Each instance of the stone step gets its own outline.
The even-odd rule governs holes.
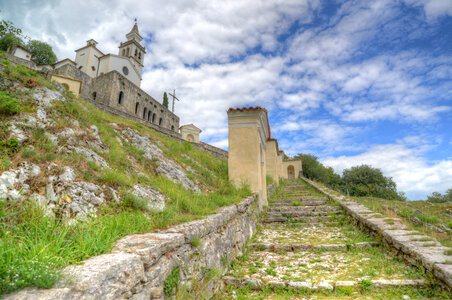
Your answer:
[[[299,223],[303,223],[310,224],[314,223],[327,222],[331,221],[331,216],[307,216],[305,217],[295,217],[291,218],[283,217],[267,217],[262,220],[263,223],[277,223],[288,222],[285,224]]]
[[[294,206],[292,207],[299,206],[312,206],[323,205],[329,202],[328,201],[327,199],[317,200],[293,200],[286,199],[288,200],[278,201],[280,200],[275,200],[269,203],[269,207],[276,206]]]
[[[295,222],[289,223],[282,223],[276,222],[273,224],[271,225],[281,227],[279,226],[294,227],[334,227],[339,226],[339,223],[337,222],[315,222],[319,220],[317,220],[313,222],[307,222],[299,223]]]
[[[327,198],[319,197],[308,196],[306,197],[288,198],[279,198],[271,201],[272,204],[279,203],[289,203],[291,204],[295,202],[300,202],[298,203],[303,204],[303,202],[314,201],[328,201],[328,199]]]
[[[343,209],[341,207],[335,206],[320,205],[312,206],[287,206],[279,205],[281,206],[277,206],[267,207],[266,210],[268,214],[276,213],[291,214],[305,213],[314,212],[343,212]]]
[[[251,244],[252,248],[258,251],[262,251],[266,250],[271,251],[279,251],[279,250],[291,252],[296,251],[309,251],[313,250],[332,251],[343,251],[351,249],[360,248],[367,248],[379,246],[377,242],[358,242],[360,243],[348,244],[325,244],[313,245],[309,243],[280,244],[261,243],[257,243]]]
[[[240,278],[229,276],[225,276],[222,278],[224,285],[231,285],[237,287],[248,286],[255,290],[262,290],[265,288],[282,288],[286,287],[301,290],[310,290],[314,291],[319,290],[333,291],[337,288],[342,287],[359,287],[361,280],[349,281],[335,281],[327,280],[317,283],[313,283],[309,281],[288,281],[274,280],[264,281],[260,279],[250,277],[246,275],[244,278]],[[373,287],[378,288],[410,287],[415,288],[424,288],[429,286],[430,284],[426,279],[397,279],[391,280],[379,279],[370,281]]]
[[[332,209],[307,210],[302,210],[294,211],[296,210],[286,211],[269,211],[265,214],[269,217],[282,217],[291,218],[297,217],[318,216],[326,216],[330,214],[335,214],[342,213],[342,209],[333,209],[335,207],[332,207]],[[310,206],[313,207],[317,207],[315,206]]]
[[[306,190],[308,189],[304,186],[299,185],[295,185],[293,186],[287,186],[283,187],[282,191],[299,191]]]

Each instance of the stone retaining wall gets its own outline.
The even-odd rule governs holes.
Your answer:
[[[118,241],[112,253],[100,255],[86,260],[83,265],[67,267],[64,271],[65,279],[58,284],[56,288],[46,290],[42,289],[30,288],[9,295],[4,299],[160,299],[164,299],[164,282],[173,271],[179,274],[179,286],[192,287],[205,298],[218,287],[218,281],[210,277],[213,273],[224,271],[226,265],[241,253],[243,246],[256,231],[257,213],[256,196],[250,196],[238,204],[222,208],[218,213],[209,216],[205,219],[181,224],[165,230],[143,234],[126,236]]]
[[[424,269],[432,274],[447,289],[452,290],[452,256],[445,253],[452,250],[451,248],[443,246],[432,238],[418,233],[414,231],[407,230],[407,226],[403,224],[399,218],[389,218],[374,212],[363,205],[348,199],[342,195],[338,195],[330,190],[317,183],[302,177],[304,181],[326,195],[330,198],[340,203],[350,217],[351,216],[360,227],[365,230],[378,237],[392,255],[398,255],[404,258],[407,262]]]

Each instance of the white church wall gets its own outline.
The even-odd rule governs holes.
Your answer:
[[[89,48],[85,48],[76,52],[76,59],[75,57],[76,66],[77,68],[86,73],[86,67],[88,62],[89,52]],[[81,67],[83,68],[80,68]]]
[[[133,83],[139,87],[140,87],[141,81],[140,77],[136,72],[132,64],[129,59],[123,57],[115,56],[111,55],[110,62],[110,66],[109,71],[115,70],[117,71]],[[124,74],[123,69],[125,67],[127,67],[128,71],[128,75]]]
[[[31,60],[31,54],[23,49],[18,47],[17,47],[14,52],[13,55],[19,58],[29,61]]]

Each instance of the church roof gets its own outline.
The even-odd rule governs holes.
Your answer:
[[[132,29],[132,31],[135,31],[139,34],[138,26],[137,23],[135,23]]]
[[[184,127],[191,127],[197,130],[199,130],[199,132],[202,132],[202,130],[193,124],[185,124],[187,125],[183,125],[178,128],[180,129]]]
[[[140,35],[137,23],[135,22],[134,26],[133,27],[130,32],[125,36],[127,36],[132,33],[134,33],[138,35],[140,39],[141,38],[142,39],[141,35]]]

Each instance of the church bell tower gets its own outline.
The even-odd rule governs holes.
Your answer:
[[[134,66],[138,71],[141,78],[141,76],[144,63],[144,56],[146,52],[145,48],[139,43],[144,39],[140,36],[137,23],[135,18],[135,23],[131,31],[126,34],[127,41],[120,44],[119,49],[119,56],[126,57],[131,61]]]

